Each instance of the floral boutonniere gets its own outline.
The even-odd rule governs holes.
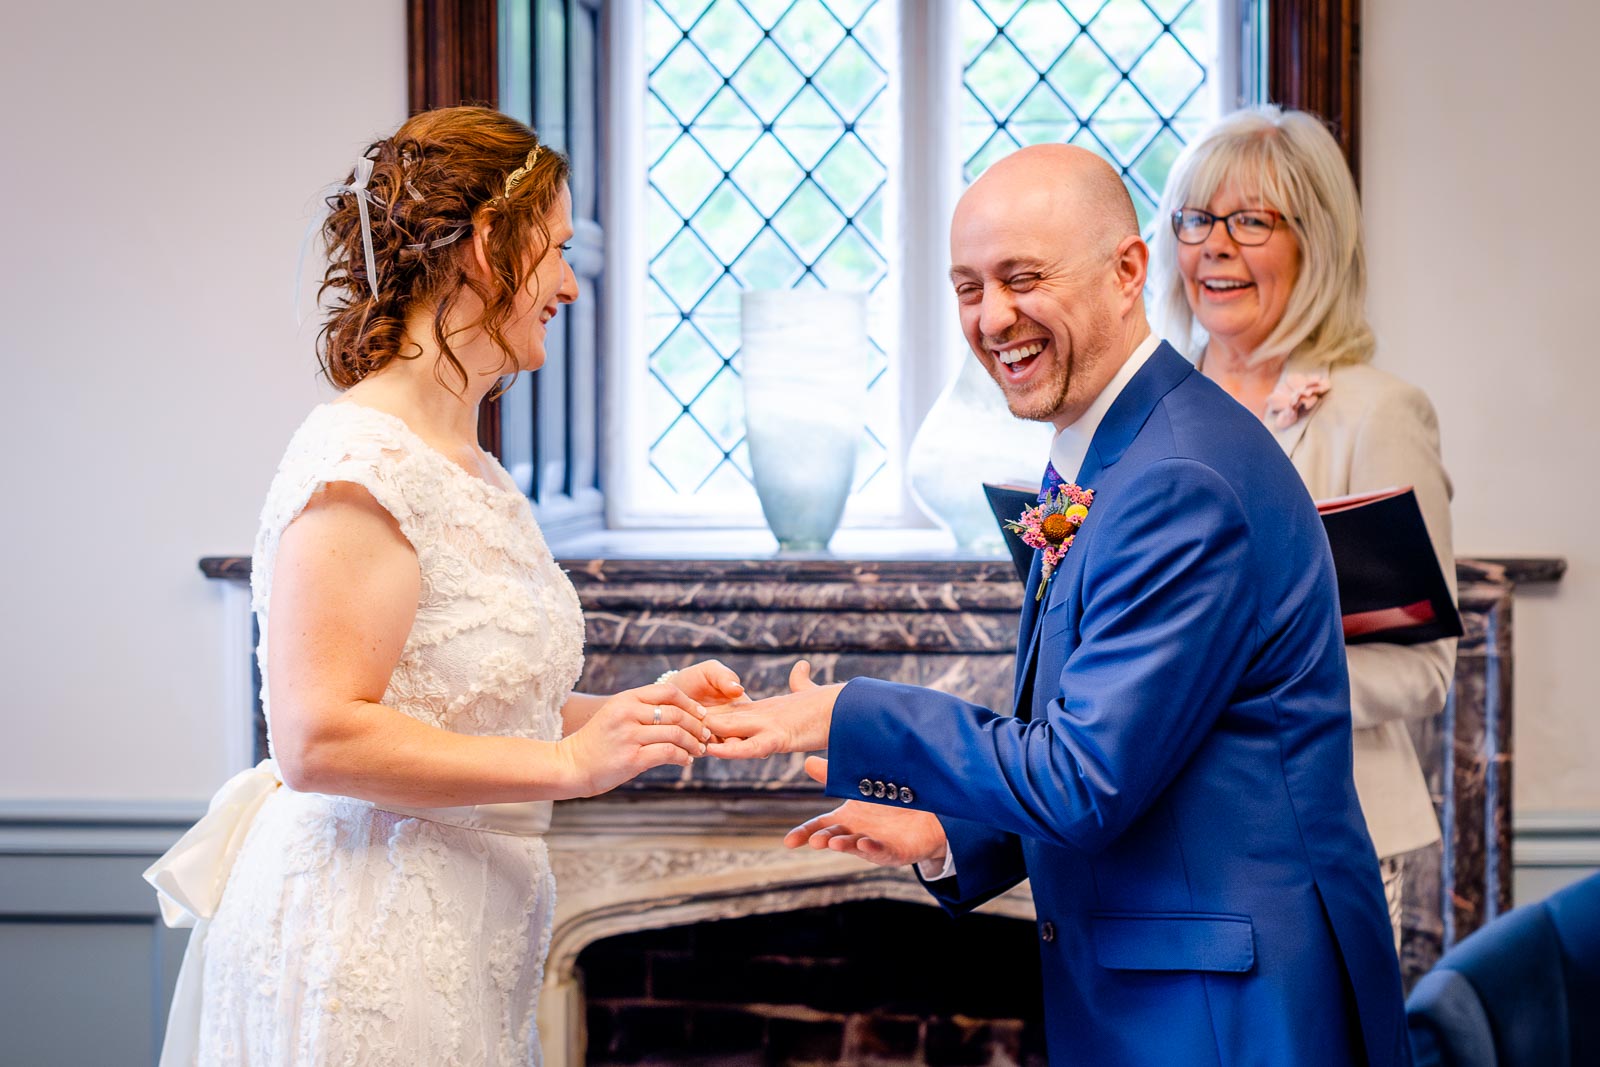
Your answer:
[[[1331,389],[1328,375],[1324,372],[1311,374],[1293,373],[1285,375],[1267,399],[1266,416],[1276,430],[1286,429],[1316,407],[1322,397]]]
[[[1055,570],[1070,548],[1094,498],[1094,491],[1082,488],[1072,483],[1063,483],[1054,493],[1049,493],[1041,504],[1024,510],[1019,519],[1007,522],[1007,528],[1018,534],[1026,545],[1043,551],[1041,579],[1036,595],[1036,601],[1041,599]]]

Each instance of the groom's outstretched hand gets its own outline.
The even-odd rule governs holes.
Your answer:
[[[776,753],[817,751],[827,747],[832,711],[842,684],[819,686],[811,681],[809,664],[802,659],[791,671],[790,682],[792,692],[737,706],[714,710],[705,718],[716,740],[708,746],[708,753],[721,758],[765,758]]]
[[[936,816],[930,813],[855,801],[848,801],[833,810],[809,820],[789,831],[783,841],[788,848],[809,847],[847,853],[874,864],[891,867],[926,862],[942,865],[947,849],[946,835]],[[816,781],[826,783],[827,759],[811,757],[805,761],[805,771]]]

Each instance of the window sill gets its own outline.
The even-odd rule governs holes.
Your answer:
[[[780,552],[774,537],[766,529],[615,529],[573,533],[551,539],[551,550],[559,560],[617,559],[622,560],[847,560],[851,561],[942,560],[982,561],[1007,560],[1003,547],[990,554],[959,549],[950,534],[940,529],[840,529],[824,552]]]

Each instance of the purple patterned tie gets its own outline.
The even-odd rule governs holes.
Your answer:
[[[1047,462],[1047,466],[1044,476],[1041,490],[1038,500],[1042,505],[1065,481],[1055,469],[1052,462]]]

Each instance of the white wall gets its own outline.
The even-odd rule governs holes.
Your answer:
[[[1587,0],[1542,0],[1510,7],[1490,0],[1365,0],[1362,15],[1363,184],[1380,363],[1426,388],[1440,412],[1446,460],[1455,480],[1455,543],[1459,554],[1560,554],[1571,566],[1559,587],[1520,592],[1515,613],[1515,804],[1518,811],[1600,809],[1600,715],[1596,715],[1596,649],[1600,644],[1600,500],[1591,471],[1600,454],[1600,360],[1595,356],[1597,289],[1594,180],[1600,168],[1594,113],[1600,82],[1593,41],[1600,39],[1600,6]]]
[[[225,772],[222,591],[196,570],[200,555],[248,552],[260,503],[288,434],[323,390],[314,379],[313,322],[297,329],[291,305],[296,253],[318,189],[347,172],[359,149],[405,117],[404,6],[394,0],[278,0],[265,4],[180,0],[98,3],[9,5],[0,39],[0,192],[6,243],[0,297],[0,351],[9,408],[0,425],[5,520],[0,523],[5,619],[0,631],[0,798],[189,799],[207,797]]]

